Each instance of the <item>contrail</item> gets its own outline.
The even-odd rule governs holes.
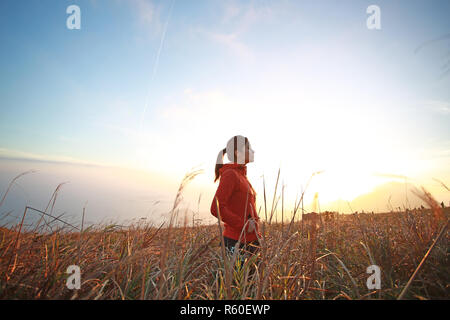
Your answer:
[[[450,32],[449,34],[445,34],[437,38],[433,39],[430,40],[423,43],[417,47],[414,51],[415,54],[417,54],[420,50],[426,46],[430,45],[430,44],[444,40],[450,38]]]
[[[159,63],[159,60],[161,52],[164,42],[167,29],[172,12],[175,1],[176,0],[173,0],[171,4],[166,22],[164,27],[156,57],[152,72],[152,74],[148,88],[147,93],[145,105],[142,116],[141,115],[140,130],[140,135],[142,135],[143,123],[144,118],[146,114],[148,108],[150,91],[150,87],[155,77]]]
[[[448,39],[450,39],[450,33],[448,33],[434,39],[432,39],[423,43],[416,48],[414,52],[416,54],[425,47],[434,43]],[[450,60],[447,60],[441,67],[442,72],[437,79],[441,80],[446,77],[450,73],[450,69],[449,64],[450,64]],[[450,54],[450,52],[447,52],[444,56],[444,58],[447,58]]]

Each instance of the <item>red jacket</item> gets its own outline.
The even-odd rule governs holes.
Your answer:
[[[223,236],[236,240],[240,237],[242,229],[250,216],[257,221],[260,221],[256,211],[256,207],[255,203],[256,195],[246,175],[247,171],[247,166],[240,164],[229,163],[223,165],[219,172],[220,174],[220,180],[219,185],[211,205],[211,213],[218,218],[216,200],[217,198],[219,207],[221,219],[224,225]],[[245,230],[242,234],[240,241],[244,243],[250,242],[257,239],[256,231],[260,235],[258,228],[258,224],[256,224],[256,230],[250,233],[246,232],[249,225],[248,223]]]

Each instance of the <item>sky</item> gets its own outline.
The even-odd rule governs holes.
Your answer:
[[[280,167],[280,184],[286,184],[286,197],[292,203],[313,172],[324,171],[312,179],[304,199],[308,203],[318,191],[322,209],[337,199],[351,200],[383,184],[397,181],[426,186],[440,200],[450,201],[448,193],[433,177],[450,185],[450,25],[448,1],[286,1],[255,1],[107,0],[27,1],[5,0],[0,2],[0,125],[1,189],[5,189],[12,178],[23,171],[49,164],[40,174],[58,172],[58,179],[88,181],[91,174],[74,168],[92,166],[105,174],[120,176],[119,191],[133,193],[127,186],[136,182],[137,176],[146,177],[139,190],[147,197],[173,198],[178,184],[186,172],[195,167],[205,171],[192,182],[191,199],[203,194],[203,209],[207,211],[217,185],[212,182],[217,154],[231,137],[238,134],[248,137],[255,152],[255,162],[248,165],[248,178],[261,196],[263,175],[269,190],[273,190]],[[77,4],[81,13],[81,29],[68,29],[66,8]],[[369,29],[367,7],[377,5],[380,9],[380,29]],[[81,208],[86,197],[92,205],[96,194],[77,199]],[[165,195],[155,192],[162,183],[168,186]],[[25,190],[29,193],[37,192],[30,184]],[[56,186],[48,183],[48,194]]]

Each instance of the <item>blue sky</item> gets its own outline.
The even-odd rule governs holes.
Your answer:
[[[380,184],[373,173],[405,175],[430,186],[432,176],[450,180],[450,120],[450,55],[450,2],[446,1],[206,1],[154,0],[28,1],[5,0],[0,2],[0,35],[2,46],[0,54],[0,156],[94,163],[163,173],[176,181],[192,166],[203,165],[207,174],[202,183],[212,190],[212,170],[217,153],[232,135],[241,134],[248,136],[256,152],[255,162],[249,172],[256,186],[262,174],[274,174],[280,164],[294,189],[314,171],[324,169],[331,175],[316,186],[328,201],[341,197],[351,198]],[[66,29],[66,8],[73,3],[81,8],[81,30]],[[366,8],[374,3],[381,8],[381,30],[368,30]],[[348,186],[341,187],[342,180],[350,176]],[[339,188],[344,194],[331,191]]]

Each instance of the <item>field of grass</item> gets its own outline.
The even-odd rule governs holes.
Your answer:
[[[194,176],[187,176],[180,187],[172,211],[173,220],[162,227],[140,222],[128,227],[100,225],[75,232],[63,228],[50,232],[35,232],[22,230],[22,224],[9,228],[0,228],[0,299],[398,299],[449,299],[448,222],[449,208],[442,209],[431,196],[424,191],[422,197],[428,208],[401,212],[323,216],[301,221],[301,214],[298,210],[290,223],[274,223],[268,219],[260,223],[263,237],[258,255],[238,257],[225,253],[220,240],[221,225],[193,225],[187,221],[180,226],[173,223],[180,213],[178,207],[184,186]],[[67,269],[69,265],[79,265],[81,272],[81,289],[71,291],[66,287]],[[381,269],[381,290],[368,290],[366,283],[369,275],[366,270],[369,265],[378,265]]]

